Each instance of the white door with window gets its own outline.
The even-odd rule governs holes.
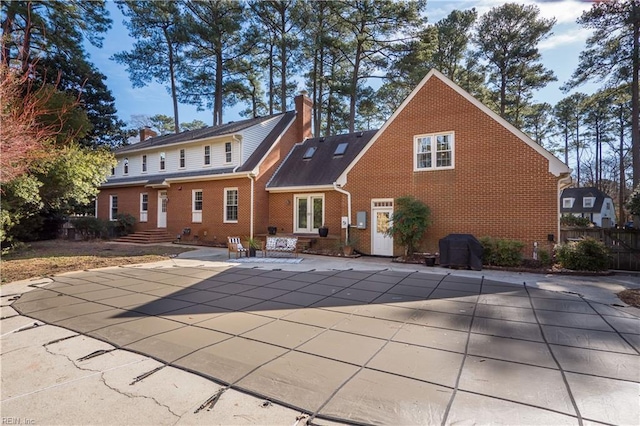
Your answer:
[[[393,200],[374,200],[372,203],[372,255],[389,256],[393,256],[393,237],[385,233],[391,225],[393,210]]]
[[[158,211],[157,228],[167,228],[167,204],[168,200],[167,195],[167,191],[158,191]]]
[[[312,195],[299,195],[294,197],[294,233],[310,233],[317,232],[324,222],[324,196],[321,194],[316,194]]]

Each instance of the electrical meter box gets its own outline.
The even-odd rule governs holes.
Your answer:
[[[367,212],[365,211],[358,211],[356,215],[356,225],[357,229],[366,229],[367,225]]]

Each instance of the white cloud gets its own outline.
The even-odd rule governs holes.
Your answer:
[[[537,45],[540,50],[550,50],[562,46],[573,44],[578,44],[577,49],[582,49],[586,40],[591,34],[590,30],[583,28],[571,28],[566,31],[552,35],[551,37],[542,41]]]

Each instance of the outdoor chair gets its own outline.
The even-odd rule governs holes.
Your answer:
[[[236,259],[242,255],[242,253],[247,253],[248,249],[243,246],[241,242],[240,237],[228,237],[228,244],[227,242],[228,250],[228,257],[229,259],[232,252],[236,254]]]

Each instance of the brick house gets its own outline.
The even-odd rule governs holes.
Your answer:
[[[228,235],[252,237],[256,231],[266,232],[268,197],[265,186],[277,167],[295,143],[311,136],[311,100],[302,94],[295,98],[296,111],[229,123],[223,125],[146,139],[146,133],[142,133],[140,142],[117,149],[114,153],[118,162],[107,181],[101,185],[96,202],[96,215],[100,218],[113,220],[118,213],[130,213],[136,218],[136,231],[161,230],[172,240],[179,234],[184,241],[197,240],[211,242],[225,242]]]
[[[401,254],[404,250],[383,233],[392,217],[395,199],[409,194],[425,202],[431,209],[432,224],[426,234],[422,249],[437,252],[439,240],[452,232],[519,240],[526,244],[525,255],[536,241],[544,247],[559,236],[559,194],[570,182],[570,170],[565,164],[440,73],[432,69],[378,132],[362,134],[361,143],[352,143],[357,139],[352,134],[332,138],[308,140],[294,148],[290,155],[268,184],[270,221],[286,232],[313,232],[319,223],[327,223],[331,233],[345,235],[340,218],[345,217],[354,227],[350,229],[351,239],[357,240],[356,248],[363,253],[388,256]],[[296,177],[298,170],[323,170],[329,174],[320,179],[312,174]],[[332,158],[332,152],[342,143],[347,143],[348,148],[341,159]],[[323,208],[322,220],[316,219],[312,207],[316,203]],[[307,221],[300,219],[306,213]]]

